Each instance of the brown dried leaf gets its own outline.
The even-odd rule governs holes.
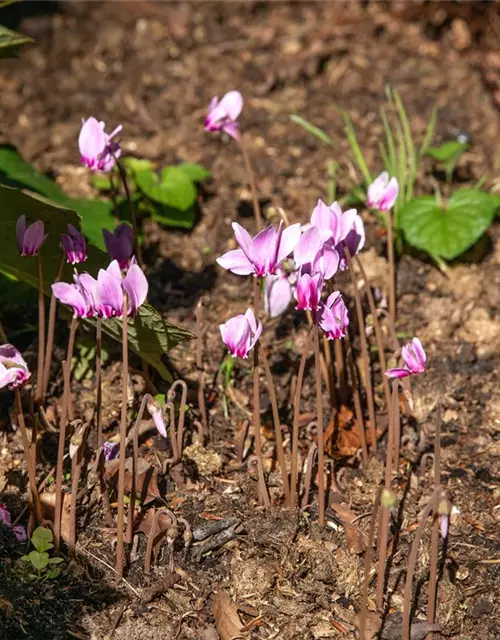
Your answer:
[[[155,509],[149,509],[146,513],[140,524],[136,530],[142,533],[147,537],[149,537],[155,516]],[[173,524],[171,519],[166,512],[161,512],[157,523],[158,531],[164,533]]]
[[[345,531],[348,550],[350,553],[358,555],[363,553],[367,547],[368,541],[368,537],[364,530],[353,521],[359,516],[353,511],[342,504],[338,503],[333,503],[329,506],[338,514],[338,520],[343,526]]]
[[[55,512],[55,505],[56,497],[55,493],[42,492],[40,495],[40,500],[42,512],[42,519],[54,522]],[[69,539],[70,523],[70,502],[71,498],[69,494],[63,493],[63,500],[61,516],[61,527],[60,531],[62,539],[67,543]]]
[[[243,637],[243,625],[241,622],[236,605],[232,601],[229,595],[222,589],[218,589],[216,595],[213,605],[213,612],[217,630],[220,636],[221,640],[236,640]]]

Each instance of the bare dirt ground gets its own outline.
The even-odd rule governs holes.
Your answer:
[[[176,585],[160,587],[171,559],[165,551],[151,578],[142,573],[145,541],[141,535],[137,558],[127,578],[132,588],[113,587],[113,574],[102,562],[114,564],[110,540],[93,500],[82,505],[80,555],[54,584],[21,586],[9,576],[11,540],[0,540],[5,580],[0,581],[0,638],[217,639],[213,606],[216,589],[223,587],[240,608],[242,624],[251,623],[245,637],[296,639],[355,637],[363,558],[355,553],[342,525],[318,529],[314,509],[298,515],[275,506],[267,513],[257,506],[253,464],[238,465],[235,438],[248,409],[250,386],[249,365],[238,363],[230,418],[224,416],[220,393],[213,381],[223,354],[217,324],[247,307],[251,285],[217,268],[214,258],[232,246],[231,220],[254,228],[244,166],[233,143],[203,133],[203,115],[211,97],[237,87],[246,99],[242,125],[256,172],[264,212],[283,206],[292,221],[306,221],[318,197],[326,197],[328,159],[348,163],[348,149],[338,108],[348,109],[374,172],[379,167],[378,142],[383,131],[377,117],[387,82],[399,88],[417,138],[422,135],[434,103],[439,107],[437,139],[447,139],[462,130],[474,143],[463,159],[456,179],[471,184],[487,173],[489,186],[499,180],[500,30],[499,6],[493,3],[231,3],[57,3],[32,3],[36,15],[24,18],[18,27],[38,42],[15,61],[2,63],[0,117],[1,135],[74,196],[91,194],[86,170],[80,167],[76,142],[81,118],[94,114],[113,126],[123,122],[123,150],[162,163],[196,160],[212,170],[214,177],[200,198],[201,220],[189,235],[147,223],[145,254],[152,300],[170,320],[194,330],[194,307],[202,295],[206,311],[206,379],[213,401],[209,413],[216,459],[203,452],[183,489],[169,488],[168,505],[194,527],[230,517],[241,523],[230,542],[201,557],[176,545],[172,561],[180,578]],[[404,423],[405,447],[399,473],[400,496],[406,486],[399,545],[393,558],[389,586],[391,614],[402,610],[402,586],[415,523],[432,490],[431,469],[418,467],[423,453],[431,450],[438,402],[442,408],[442,483],[459,512],[452,524],[440,583],[438,617],[445,638],[494,640],[499,637],[500,521],[500,235],[497,223],[485,238],[444,275],[418,255],[403,255],[398,265],[399,333],[419,336],[429,353],[429,372],[414,383],[414,415]],[[275,374],[284,425],[291,422],[290,391],[308,326],[292,311],[284,318],[268,323],[263,338]],[[357,515],[369,513],[382,472],[382,460],[373,460],[364,474],[353,459],[335,458],[334,500],[341,497]],[[10,427],[8,401],[4,401],[0,437],[0,497],[18,514],[24,499],[20,440]],[[362,211],[370,240],[362,258],[373,284],[385,291],[385,239],[369,214]],[[111,362],[106,372],[105,414],[110,435],[118,426],[120,368]],[[171,369],[192,384],[195,403],[194,344],[187,344],[171,353]],[[327,130],[337,147],[326,148],[289,120],[295,112]],[[75,387],[75,408],[83,411],[93,386],[91,381]],[[40,479],[49,471],[54,457],[54,440],[47,436]],[[303,413],[313,409],[313,375],[307,370]],[[262,423],[266,452],[271,456],[274,436],[266,413]],[[158,584],[159,596],[146,603],[133,593]],[[275,504],[280,500],[280,479],[272,471],[270,483]],[[145,454],[154,459],[154,440],[144,443]],[[426,577],[425,552],[419,564],[419,578]],[[416,611],[425,611],[425,584]],[[52,406],[56,413],[60,388],[55,385]],[[311,432],[305,419],[302,435],[305,444]],[[420,179],[418,191],[430,192],[429,185]],[[360,530],[368,529],[367,517],[360,519]],[[397,630],[381,637],[399,640]],[[268,410],[269,400],[264,389],[262,404]]]

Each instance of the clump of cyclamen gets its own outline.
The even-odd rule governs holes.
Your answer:
[[[123,129],[122,125],[117,126],[110,135],[105,132],[105,123],[90,116],[87,120],[83,119],[78,141],[81,158],[81,162],[91,170],[101,172],[108,172],[112,170],[121,154],[121,149],[118,142],[111,140]]]
[[[127,293],[127,315],[133,317],[146,299],[148,290],[148,283],[145,275],[137,264],[132,264],[123,276],[117,261],[113,260],[107,268],[99,271],[97,280],[87,273],[80,274],[74,273],[74,283],[53,283],[52,288],[55,297],[62,303],[72,307],[75,317],[85,318],[94,317],[106,318],[123,317],[124,299],[124,294]]]
[[[205,131],[212,132],[223,131],[235,139],[239,139],[239,125],[236,121],[242,111],[243,105],[243,98],[240,92],[232,90],[226,93],[220,101],[215,96],[211,101],[209,106],[204,125]]]
[[[7,387],[12,390],[28,381],[31,375],[27,365],[20,352],[11,344],[5,344],[0,346],[0,388]]]
[[[427,357],[420,340],[416,337],[412,339],[413,340],[402,348],[401,353],[404,363],[403,367],[392,368],[386,371],[385,375],[390,378],[404,378],[416,374],[422,373],[426,371],[426,363]]]

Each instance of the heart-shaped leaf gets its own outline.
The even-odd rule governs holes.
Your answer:
[[[189,179],[193,182],[200,182],[211,177],[212,175],[211,171],[196,163],[183,163],[177,167],[184,172]]]
[[[147,197],[156,202],[175,209],[186,210],[190,208],[194,203],[196,199],[196,189],[193,183],[187,175],[178,167],[165,167],[161,174],[161,179],[151,171],[140,171],[136,172],[135,176],[138,187]]]
[[[43,221],[48,237],[42,248],[44,277],[44,290],[47,295],[51,294],[50,286],[56,276],[60,259],[60,234],[67,232],[67,224],[70,223],[79,228],[80,220],[76,212],[51,204],[39,197],[27,194],[19,190],[0,185],[0,198],[2,205],[0,212],[0,232],[4,245],[0,254],[0,271],[37,288],[36,259],[19,256],[16,234],[16,223],[19,216],[24,213],[30,223],[36,220]],[[146,304],[141,307],[135,319],[128,324],[128,336],[130,348],[153,367],[168,381],[171,377],[162,359],[164,354],[178,344],[193,337],[188,331],[166,322],[159,312],[150,305]],[[88,248],[88,258],[83,269],[96,276],[99,269],[108,266],[109,257],[91,244]],[[103,331],[120,342],[122,334],[122,322],[115,319],[103,322]],[[72,267],[66,264],[63,271],[62,279],[69,282],[72,278]]]
[[[399,217],[401,227],[409,244],[428,253],[433,256],[449,260],[453,260],[473,245],[488,228],[499,205],[497,199],[489,194],[475,189],[463,189],[454,193],[448,201],[441,206],[434,196],[424,196],[413,199],[400,210]]]

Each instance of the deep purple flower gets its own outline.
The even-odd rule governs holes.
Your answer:
[[[134,235],[132,227],[125,223],[121,223],[112,233],[104,228],[103,232],[106,248],[112,260],[117,260],[121,270],[127,269],[130,265],[134,250]]]
[[[268,316],[272,318],[279,316],[284,312],[293,298],[296,287],[297,276],[295,271],[289,272],[279,269],[277,275],[269,275],[265,277],[264,284],[264,309]]]
[[[236,121],[242,111],[243,103],[243,99],[241,93],[233,90],[226,93],[220,101],[215,96],[210,103],[204,125],[205,131],[212,132],[219,131],[223,131],[235,139],[239,139],[239,125]]]
[[[317,313],[317,323],[321,329],[325,332],[326,338],[330,340],[339,339],[345,337],[347,328],[349,323],[348,311],[340,293],[337,291],[331,294],[325,303],[320,303]]]
[[[124,291],[128,295],[127,315],[134,317],[139,307],[146,301],[148,289],[148,283],[145,275],[137,264],[132,264],[123,278],[117,261],[113,260],[106,270],[101,269],[98,274],[96,291],[96,307],[98,315],[105,318],[118,317],[123,317]]]
[[[390,369],[385,372],[385,375],[390,378],[404,378],[411,375],[425,372],[426,355],[421,342],[418,338],[413,338],[411,342],[406,345],[402,348],[401,353],[404,362],[404,366]]]
[[[71,224],[68,224],[68,234],[61,234],[61,243],[66,256],[66,261],[71,264],[77,264],[86,261],[87,257],[87,248],[86,241],[82,233],[75,227]]]
[[[295,224],[283,229],[282,221],[277,230],[273,225],[259,232],[253,239],[242,226],[237,223],[232,224],[240,249],[230,251],[217,259],[217,263],[224,268],[238,275],[246,275],[253,274],[259,277],[276,274],[280,264],[294,249],[300,237],[300,224]]]
[[[16,232],[20,255],[23,256],[36,256],[49,234],[44,234],[44,226],[43,222],[39,220],[26,227],[26,219],[25,215],[21,215],[17,221],[16,228]]]
[[[386,212],[393,208],[399,193],[399,185],[397,179],[393,177],[389,179],[389,175],[387,171],[383,171],[370,185],[367,191],[367,206],[371,208],[376,209],[381,212]]]
[[[90,116],[87,120],[83,119],[78,141],[81,158],[81,162],[93,171],[108,172],[114,167],[116,160],[121,154],[121,149],[119,143],[112,141],[113,137],[122,130],[122,124],[115,128],[111,134],[108,134],[104,131],[105,123]]]
[[[305,273],[302,274],[298,280],[295,295],[297,302],[296,310],[307,310],[316,311],[321,300],[321,293],[325,282],[321,273],[316,273],[312,275]]]
[[[31,376],[26,363],[21,354],[13,345],[9,344],[0,345],[0,388],[8,387],[9,389],[13,389],[25,383]]]
[[[324,280],[330,279],[337,271],[339,264],[339,255],[335,248],[329,243],[324,241],[319,230],[313,226],[302,233],[294,251],[294,262],[296,266],[301,268],[301,273],[307,273],[311,275],[320,272]]]
[[[81,318],[87,318],[97,316],[97,306],[96,299],[97,281],[90,274],[86,273],[78,274],[75,270],[74,279],[74,283],[70,284],[64,282],[60,282],[52,284],[52,292],[58,301],[73,308],[74,317]]]
[[[245,358],[254,346],[261,335],[263,327],[261,322],[256,319],[252,310],[248,309],[245,314],[238,315],[232,318],[225,323],[219,326],[223,342],[229,349],[231,356]]]
[[[9,511],[6,505],[2,503],[0,503],[0,523],[1,523],[9,527],[11,526],[11,516]]]
[[[23,542],[27,540],[26,529],[21,525],[11,526],[11,515],[6,505],[4,504],[0,504],[0,523],[3,524],[10,529],[18,542]]]
[[[119,457],[120,447],[120,443],[113,443],[107,441],[103,443],[104,457],[106,462],[108,462]]]

